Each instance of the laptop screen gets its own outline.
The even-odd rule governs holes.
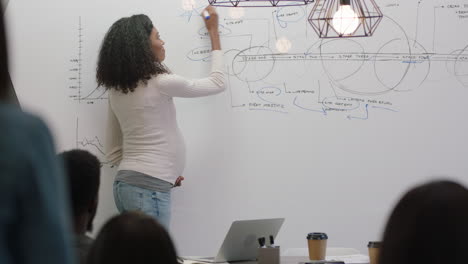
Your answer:
[[[258,238],[264,237],[267,238],[270,236],[276,237],[284,221],[284,218],[277,218],[273,219],[242,220],[233,222],[215,259],[216,262],[231,261],[253,260],[257,258],[258,250],[259,246],[258,242]]]

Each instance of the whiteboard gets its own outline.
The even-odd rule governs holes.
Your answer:
[[[225,53],[229,87],[225,93],[211,97],[195,99],[177,99],[178,119],[188,148],[184,187],[173,191],[173,218],[171,232],[181,255],[212,255],[216,250],[233,220],[275,217],[287,218],[277,240],[283,249],[306,247],[306,233],[319,231],[329,233],[329,246],[357,248],[364,252],[367,241],[380,239],[387,216],[400,195],[413,185],[436,177],[445,176],[467,183],[468,167],[468,132],[466,99],[468,95],[468,35],[461,30],[468,27],[468,5],[462,1],[413,1],[379,0],[384,17],[372,38],[320,40],[306,20],[312,6],[272,8],[219,8],[222,45]],[[149,15],[166,43],[168,65],[175,73],[194,78],[205,76],[210,69],[209,40],[198,13],[208,1],[157,1],[135,0],[68,1],[58,0],[24,1],[10,1],[7,16],[10,28],[11,74],[21,105],[44,118],[53,131],[59,150],[77,147],[88,149],[103,159],[107,95],[102,89],[96,88],[95,76],[96,60],[101,40],[112,23],[121,17],[141,13]],[[111,190],[115,169],[104,164],[96,230],[116,211]]]

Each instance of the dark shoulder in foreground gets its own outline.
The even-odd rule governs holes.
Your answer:
[[[16,157],[25,155],[28,156],[28,152],[33,148],[39,144],[46,143],[46,144],[51,143],[51,137],[48,128],[42,120],[34,115],[23,112],[18,106],[10,105],[0,104],[0,150],[9,155],[1,155],[14,162]]]
[[[16,105],[0,104],[0,133],[6,136],[10,135],[15,136],[30,136],[39,131],[48,131],[48,130],[43,121],[39,118],[31,114],[24,112]],[[6,140],[4,138],[0,140]]]

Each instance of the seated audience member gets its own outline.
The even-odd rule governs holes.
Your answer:
[[[87,255],[93,241],[90,237],[86,235],[86,231],[92,231],[93,227],[93,222],[98,206],[98,194],[100,182],[100,163],[97,157],[85,150],[76,149],[61,153],[60,156],[62,158],[68,178],[73,217],[73,224],[75,235],[75,247],[81,263],[86,263]]]
[[[24,112],[16,105],[6,103],[9,94],[8,87],[8,64],[3,11],[0,4],[0,169],[0,264],[65,264],[74,263],[74,257],[71,245],[71,232],[69,211],[63,174],[63,169],[57,159],[51,135],[47,127],[40,119]],[[40,87],[30,87],[35,90]]]
[[[382,250],[380,257],[379,264],[413,264],[417,263],[432,264],[440,264],[444,263],[457,264],[468,263],[468,189],[454,182],[446,181],[438,181],[419,186],[406,193],[396,206],[389,219],[384,234]]]
[[[88,260],[88,264],[145,264],[147,263],[178,264],[175,247],[166,229],[153,218],[141,212],[126,212],[113,218],[107,222],[98,235],[89,253]]]

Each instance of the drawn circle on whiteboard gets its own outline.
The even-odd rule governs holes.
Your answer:
[[[456,78],[463,86],[468,87],[468,46],[466,46],[460,53],[459,51],[454,67],[454,73]]]
[[[407,91],[417,87],[426,80],[429,73],[430,65],[430,58],[423,46],[415,41],[410,41],[406,32],[403,27],[390,17],[384,16],[377,30],[371,38],[352,38],[358,44],[350,44],[351,42],[341,42],[352,47],[351,51],[343,50],[343,48],[334,48],[334,42],[323,40],[323,47],[319,47],[315,48],[320,55],[323,67],[324,68],[331,85],[343,91],[354,94],[370,96],[384,94],[393,91]],[[331,64],[326,60],[337,61],[346,61],[346,57],[350,66],[343,66],[337,63]],[[314,59],[314,53],[308,52],[310,58]],[[335,43],[340,43],[343,39],[338,39]],[[356,47],[361,47],[365,50],[362,51]],[[330,65],[337,66],[331,69]]]
[[[402,78],[401,82],[399,82],[397,86],[390,90],[401,92],[405,92],[410,91],[421,86],[425,82],[429,75],[431,67],[431,59],[429,54],[425,47],[415,40],[409,39],[410,46],[412,56],[408,59],[411,61],[404,63],[408,64],[409,68],[406,74]],[[388,70],[383,66],[378,69],[383,73]],[[374,70],[377,74],[378,68],[377,70],[376,65],[374,62]],[[408,83],[412,85],[403,85]]]
[[[268,86],[266,87],[260,88],[260,89],[256,91],[257,97],[261,100],[268,103],[277,103],[273,101],[272,100],[276,98],[282,94],[282,90],[280,88],[273,86]]]
[[[382,86],[383,90],[376,94],[382,94],[391,91],[409,91],[422,85],[425,81],[430,73],[431,63],[430,57],[425,47],[415,40],[411,40],[402,26],[390,17],[385,16],[385,20],[391,23],[399,29],[402,34],[398,37],[389,40],[379,48],[374,59],[374,71],[375,77]],[[401,85],[403,84],[410,84],[408,85]]]
[[[265,46],[254,46],[241,51],[236,55],[232,61],[232,66],[233,74],[240,80],[248,82],[253,82],[262,80],[266,78],[273,71],[275,64],[274,52],[269,48]]]
[[[322,42],[319,48],[320,52],[320,58],[323,67],[327,74],[336,82],[345,80],[360,71],[366,59],[360,59],[356,56],[365,56],[365,50],[361,44],[351,39],[334,39],[326,42]]]
[[[239,55],[240,50],[236,49],[230,49],[224,53],[225,60],[227,63],[226,65],[227,69],[226,71],[228,75],[233,76],[235,75],[233,70],[234,66],[234,60],[236,57],[238,53]],[[244,68],[246,67],[246,64],[244,64]],[[240,69],[240,71],[243,71],[244,69]]]
[[[377,55],[374,59],[374,69],[375,75],[378,80],[386,89],[382,92],[387,92],[393,90],[401,83],[408,73],[411,64],[416,62],[412,56],[411,50],[408,45],[405,48],[405,41],[400,38],[390,40],[377,50]],[[403,50],[405,50],[408,49],[408,52],[406,56],[400,57],[397,53],[403,54]]]

